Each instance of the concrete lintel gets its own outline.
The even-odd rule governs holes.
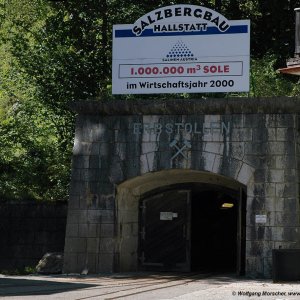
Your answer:
[[[207,114],[255,114],[259,113],[266,114],[271,114],[290,113],[295,114],[300,113],[300,98],[290,97],[252,98],[234,98],[216,99],[212,98],[190,99],[186,100],[182,99],[174,100],[153,99],[141,100],[106,100],[102,101],[93,99],[94,100],[77,101],[70,104],[71,109],[79,114],[115,116],[120,115],[166,115]]]

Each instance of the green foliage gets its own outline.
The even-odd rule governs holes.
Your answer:
[[[275,55],[267,55],[261,59],[252,60],[251,67],[251,85],[250,96],[257,97],[287,96],[295,96],[299,95],[300,89],[299,81],[298,77],[292,76],[283,75],[278,72],[276,72],[275,67],[277,59]]]
[[[68,195],[69,170],[71,154],[73,125],[73,115],[67,108],[67,102],[55,102],[52,95],[48,96],[45,86],[51,91],[51,86],[56,86],[54,80],[59,82],[59,78],[53,78],[49,70],[53,69],[47,51],[43,51],[44,35],[44,29],[47,19],[54,15],[50,7],[43,1],[39,0],[29,1],[25,0],[19,1],[14,0],[10,1],[2,0],[0,4],[0,41],[2,41],[0,48],[0,72],[1,76],[0,99],[0,133],[1,137],[0,158],[0,197],[14,199],[61,200],[67,199]],[[50,83],[45,85],[45,80],[38,76],[43,72],[50,76],[44,78]],[[59,98],[58,92],[55,96]]]
[[[176,0],[172,1],[160,0],[146,1],[126,0],[77,0],[59,1],[37,0],[0,0],[0,133],[1,137],[0,158],[0,198],[59,200],[67,199],[72,142],[74,131],[74,115],[69,108],[69,102],[88,99],[113,99],[111,92],[111,44],[112,24],[131,24],[142,15],[156,8],[173,4],[190,3],[186,0]],[[250,96],[260,97],[285,95],[294,96],[299,94],[298,78],[282,76],[276,72],[276,68],[285,66],[285,58],[292,56],[294,45],[294,8],[300,6],[300,0],[292,0],[284,1],[274,0],[271,5],[268,1],[256,0],[211,0],[201,1],[197,0],[192,3],[215,9],[230,19],[251,19],[251,47],[252,59]],[[231,95],[220,94],[194,95],[175,95],[183,98],[196,97],[222,97]],[[119,96],[119,99],[149,98],[148,95]],[[155,97],[172,98],[174,95],[158,95]]]
[[[1,122],[0,131],[1,138],[0,159],[0,195],[2,199],[12,199],[65,200],[67,197],[67,191],[69,179],[69,166],[70,148],[63,151],[60,150],[55,126],[54,125],[45,108],[41,104],[32,101],[21,103],[15,103],[7,113],[6,118]]]

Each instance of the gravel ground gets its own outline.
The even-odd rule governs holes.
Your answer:
[[[32,275],[30,276],[8,276],[0,275],[0,298],[17,299],[67,299],[93,299],[136,299],[141,300],[152,299],[176,299],[181,300],[185,299],[192,300],[196,299],[205,300],[233,299],[233,300],[256,299],[279,300],[300,300],[300,282],[282,283],[274,283],[270,280],[258,280],[242,278],[229,274],[222,275],[210,274],[197,274],[189,273],[185,274],[163,273],[158,274],[150,273],[122,273],[112,275],[102,274],[95,276],[65,275],[49,276]]]

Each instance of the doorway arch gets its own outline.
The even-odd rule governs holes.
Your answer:
[[[116,269],[123,272],[128,271],[135,271],[139,269],[139,240],[140,222],[139,213],[141,204],[141,200],[167,190],[188,189],[192,186],[197,187],[198,193],[202,191],[225,190],[231,191],[236,194],[239,199],[237,202],[238,206],[237,223],[238,221],[237,237],[239,245],[239,250],[237,251],[238,261],[236,270],[238,274],[244,273],[245,216],[246,186],[234,179],[210,172],[182,169],[171,169],[156,172],[148,173],[126,181],[122,183],[117,187],[116,204],[116,230],[116,252],[117,258]]]

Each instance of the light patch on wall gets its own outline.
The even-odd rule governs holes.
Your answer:
[[[102,124],[92,124],[94,125],[90,125],[91,130],[93,137],[94,135],[94,140],[100,140],[104,133],[106,129],[104,125]]]
[[[75,136],[73,150],[73,155],[76,155],[80,153],[79,144],[78,138],[76,137]]]

